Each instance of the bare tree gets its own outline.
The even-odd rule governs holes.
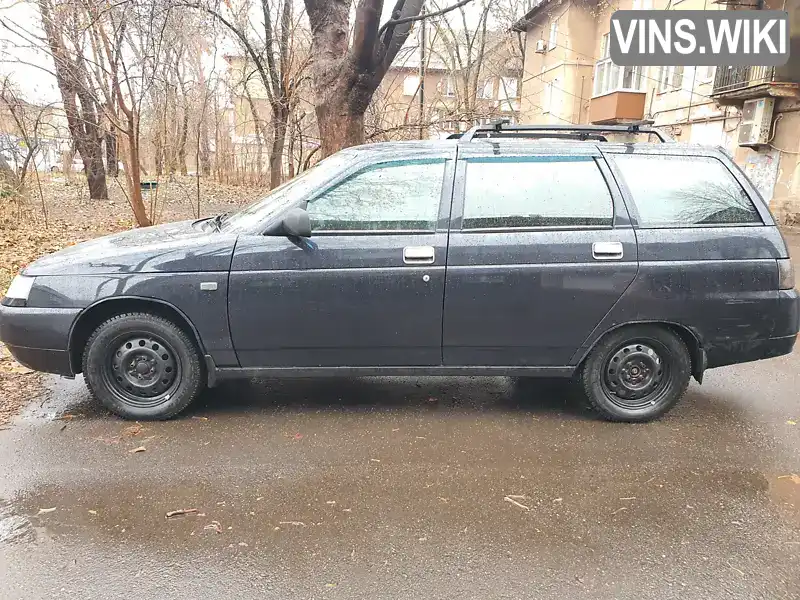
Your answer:
[[[255,8],[248,0],[235,8],[227,1],[228,12],[223,11],[216,2],[198,3],[178,1],[176,6],[185,6],[201,10],[211,15],[226,27],[239,42],[248,63],[252,65],[268,98],[272,120],[272,144],[270,154],[270,186],[275,187],[281,183],[283,175],[283,157],[287,131],[291,112],[296,100],[296,92],[302,81],[303,72],[308,61],[308,53],[297,52],[299,40],[297,35],[299,19],[295,14],[292,0],[258,0],[261,20],[260,28],[254,26],[250,17],[251,9]]]
[[[63,102],[71,138],[83,162],[91,199],[108,199],[105,166],[103,160],[103,143],[106,133],[101,124],[102,109],[92,92],[89,71],[84,53],[85,41],[81,12],[76,4],[54,0],[37,0],[49,54],[54,62],[56,79]]]
[[[359,0],[355,12],[352,43],[349,42],[350,18],[350,2],[346,0],[304,0],[312,32],[312,52],[314,59],[311,70],[315,99],[315,107],[320,134],[323,155],[327,156],[343,148],[364,142],[364,116],[373,95],[408,36],[413,22],[427,17],[436,16],[465,5],[472,0],[462,0],[451,6],[426,15],[420,15],[424,0],[397,0],[389,20],[379,27],[379,23],[383,7],[383,0]]]

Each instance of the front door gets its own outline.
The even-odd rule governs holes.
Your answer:
[[[637,272],[637,249],[635,235],[617,187],[597,149],[587,143],[565,153],[562,146],[543,147],[535,156],[516,154],[508,146],[483,149],[484,143],[460,149],[448,257],[443,338],[444,365],[527,366],[564,366],[629,285]]]
[[[282,237],[241,236],[234,254],[230,277],[229,300],[231,334],[241,367],[431,366],[441,364],[442,305],[444,292],[447,230],[452,188],[453,155],[440,153],[419,158],[396,157],[391,160],[355,164],[326,189],[309,197],[307,208],[311,218],[312,238],[295,242]]]

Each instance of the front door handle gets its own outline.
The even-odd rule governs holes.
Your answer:
[[[594,259],[599,260],[618,260],[623,258],[623,246],[621,242],[596,242],[592,244],[592,254]]]
[[[435,259],[435,249],[431,246],[408,246],[403,249],[403,260],[405,264],[433,264]]]

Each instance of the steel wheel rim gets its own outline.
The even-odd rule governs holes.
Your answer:
[[[137,408],[151,408],[167,401],[179,384],[182,370],[179,357],[172,347],[160,337],[149,333],[130,333],[118,337],[110,344],[111,348],[103,369],[103,376],[109,388],[119,400],[130,406]]]
[[[657,404],[668,384],[670,371],[669,354],[666,348],[652,340],[626,342],[611,353],[605,363],[601,380],[607,398],[617,406],[628,410],[642,409]]]

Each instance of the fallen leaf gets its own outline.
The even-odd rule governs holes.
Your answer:
[[[139,446],[139,447],[129,450],[129,453],[138,453],[146,451],[146,448],[143,446]]]
[[[788,420],[787,419],[786,424],[794,426],[795,425],[797,425],[797,422],[794,420]]]
[[[128,427],[123,430],[122,435],[133,437],[139,435],[143,429],[142,424],[136,423]]]
[[[790,474],[792,475],[787,475],[779,476],[778,479],[788,479],[794,483],[800,485],[800,477],[796,474]]]
[[[52,512],[56,510],[56,506],[51,508],[40,508],[37,514],[38,515],[47,514]]]
[[[221,524],[217,521],[213,521],[205,526],[204,525],[204,530],[213,530],[218,534],[222,533],[222,529]]]
[[[508,502],[514,505],[527,511],[531,510],[530,509],[529,507],[515,500],[510,496],[504,496],[504,501]]]
[[[327,583],[326,582],[325,587],[330,588],[338,587],[336,583]]]
[[[179,509],[167,512],[166,514],[166,518],[170,518],[178,516],[197,513],[199,509],[193,508],[186,509]]]

